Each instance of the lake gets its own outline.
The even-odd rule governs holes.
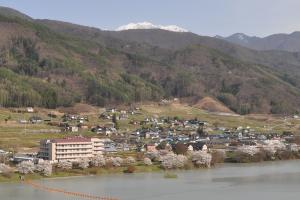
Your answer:
[[[168,200],[197,199],[230,200],[245,200],[262,199],[279,200],[300,199],[300,161],[285,161],[283,162],[268,162],[252,164],[225,164],[216,168],[173,172],[178,175],[178,179],[168,179],[164,178],[164,173],[117,174],[97,176],[40,180],[34,182],[47,186],[72,191],[85,193],[100,196],[108,196],[124,200]],[[59,193],[49,193],[35,189],[27,185],[16,183],[2,183],[0,186],[0,200],[54,200],[81,199],[77,197],[65,196]]]

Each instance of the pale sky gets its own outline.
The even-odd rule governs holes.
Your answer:
[[[184,28],[201,35],[206,35],[213,36],[218,35],[227,36],[237,32],[241,32],[249,35],[264,36],[276,33],[290,33],[294,31],[300,31],[300,0],[0,0],[0,5],[16,9],[34,18],[45,19],[52,19],[70,22],[78,24],[96,27],[102,29],[108,29],[112,30],[122,25],[132,22],[139,22],[148,21],[154,24],[169,25],[177,25]]]

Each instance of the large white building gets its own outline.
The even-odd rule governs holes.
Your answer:
[[[55,161],[70,160],[68,161],[76,160],[82,158],[89,158],[94,156],[98,154],[102,154],[104,151],[104,143],[106,139],[93,138],[77,137],[67,137],[69,138],[59,139],[55,139],[43,140],[40,142],[40,146],[39,157],[45,160]]]

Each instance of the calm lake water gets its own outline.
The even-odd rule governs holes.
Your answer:
[[[286,161],[284,162],[267,162],[259,164],[226,164],[213,169],[190,171],[177,171],[178,179],[165,179],[163,173],[126,174],[87,177],[83,177],[35,181],[38,183],[51,187],[101,196],[108,196],[117,198],[121,200],[181,200],[196,199],[229,200],[251,200],[255,199],[286,200],[300,199],[300,161]],[[76,197],[67,197],[62,194],[50,193],[34,189],[29,186],[18,184],[6,183],[0,185],[0,200],[54,200],[81,199]]]

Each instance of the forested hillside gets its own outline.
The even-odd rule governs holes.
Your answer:
[[[150,41],[128,39],[124,36],[119,36],[122,32],[115,33],[66,23],[46,20],[34,20],[13,10],[1,8],[0,13],[0,105],[5,107],[38,106],[53,108],[60,106],[70,106],[78,101],[100,106],[148,101],[158,101],[163,98],[177,97],[199,99],[206,96],[210,96],[221,101],[232,110],[241,114],[254,113],[297,113],[300,105],[300,95],[299,84],[296,78],[298,73],[284,73],[282,65],[272,64],[266,52],[265,57],[252,58],[261,53],[251,50],[251,56],[245,56],[244,52],[249,51],[222,41],[219,46],[213,38],[204,37],[199,40],[188,41],[189,39],[182,40],[173,48]],[[297,58],[294,63],[288,63],[289,68],[297,71]],[[179,40],[183,34],[163,31],[165,35],[181,34],[175,37]],[[230,47],[234,51],[225,51]],[[195,34],[191,35],[196,38]]]

